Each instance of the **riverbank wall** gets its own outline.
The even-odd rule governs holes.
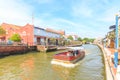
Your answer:
[[[16,54],[20,54],[25,53],[30,51],[34,51],[35,49],[34,45],[33,47],[23,46],[18,46],[20,45],[16,46],[11,46],[7,45],[5,46],[0,46],[0,56],[4,56]]]
[[[98,46],[102,51],[104,59],[105,68],[106,80],[116,80],[115,74],[114,74],[111,66],[110,59],[108,53],[109,55],[109,51],[105,50],[107,49],[105,48],[101,45],[97,44]]]
[[[67,46],[50,46],[52,45],[46,46],[40,45],[34,46],[20,45],[0,45],[0,57],[3,56],[15,54],[19,54],[26,53],[32,51],[41,51],[39,52],[44,51],[46,52],[47,51],[62,50],[65,50]],[[74,46],[82,46],[80,45],[70,45],[67,47]]]

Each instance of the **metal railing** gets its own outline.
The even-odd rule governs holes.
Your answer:
[[[14,46],[12,45],[16,46],[14,45],[19,46],[26,46],[28,45],[20,42],[9,42],[1,41],[0,44],[0,46]]]

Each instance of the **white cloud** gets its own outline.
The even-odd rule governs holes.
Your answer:
[[[109,0],[102,0],[102,2],[105,4],[107,4],[111,1]]]
[[[81,17],[79,16],[91,17],[92,15],[92,11],[86,7],[82,6],[78,7],[80,6],[76,7],[78,6],[74,7],[73,8],[73,12],[74,16],[76,16]],[[83,9],[83,7],[84,7],[84,8]]]
[[[98,30],[96,34],[96,30],[94,28],[90,27],[87,26],[82,24],[83,23],[78,23],[68,20],[61,18],[55,18],[53,19],[52,19],[48,21],[46,21],[47,25],[43,25],[46,27],[50,27],[54,29],[64,29],[65,30],[67,34],[76,34],[80,36],[80,37],[84,37],[82,36],[87,37],[91,37],[92,38],[96,36],[94,35],[98,36],[97,35],[103,36],[103,33],[101,29],[99,29],[99,32]],[[42,26],[44,22],[45,21],[41,21]]]
[[[73,14],[74,16],[81,17],[81,16],[88,17],[92,17],[93,10],[89,7],[89,2],[85,1],[81,1],[77,3],[72,6]]]
[[[64,19],[60,18],[56,18],[58,19],[54,19],[54,21],[65,23],[66,23],[72,26],[78,27],[79,26],[80,28],[80,25],[76,23],[69,20]]]
[[[97,19],[99,21],[111,23],[114,23],[115,21],[115,16],[117,13],[119,9],[116,7],[111,7],[109,8],[104,12],[100,15],[99,16]]]
[[[102,8],[100,3],[99,6],[96,8],[91,7],[90,5],[95,5],[93,4],[97,2],[91,1],[93,0],[88,0],[86,1],[84,0],[72,5],[72,12],[71,12],[73,19],[68,19],[70,20],[65,19],[66,17],[57,18],[61,16],[56,16],[50,12],[49,11],[45,12],[41,13],[41,11],[37,12],[39,13],[34,13],[34,24],[35,26],[39,26],[43,28],[50,27],[54,29],[64,29],[66,32],[71,33],[75,33],[81,36],[90,37],[96,36],[99,35],[104,35],[104,33],[108,31],[105,30],[107,29],[102,27],[102,29],[101,30],[101,26],[105,26],[104,27],[109,24],[114,24],[115,20],[115,13],[119,11],[118,10],[120,7],[110,6],[111,7],[107,6],[103,7]],[[19,25],[25,25],[27,23],[32,23],[32,18],[33,8],[37,8],[36,7],[35,5],[30,5],[22,0],[0,0],[0,23],[4,22]],[[50,3],[54,1],[55,0],[35,0],[31,2],[38,2],[40,7],[41,7],[41,4],[48,3]],[[102,0],[103,3],[108,4],[109,2],[109,0]],[[97,13],[101,10],[103,10],[103,12],[101,13]],[[57,5],[59,6],[57,8],[56,7],[54,7],[59,10],[59,7],[61,7],[61,6]],[[56,15],[57,11],[55,10],[53,10],[55,13]],[[95,28],[98,29],[100,30],[98,31],[96,31]],[[96,9],[100,7],[100,10]],[[83,19],[84,19],[84,21],[80,20]],[[64,6],[62,6],[63,7],[67,8]],[[80,17],[82,16],[83,18]],[[91,2],[95,2],[93,3]],[[53,6],[52,8],[54,8]],[[68,15],[67,17],[69,17]],[[76,21],[78,22],[75,22]],[[82,22],[79,22],[80,21]],[[106,24],[103,24],[104,23]]]
[[[0,23],[4,22],[9,23],[20,25],[25,25],[27,23],[31,23],[32,21],[32,7],[29,5],[25,4],[25,3],[18,0],[0,0],[0,16],[1,18]]]
[[[89,29],[92,29],[89,27],[87,27],[81,23],[77,23],[72,21],[61,18],[54,18],[50,20],[42,20],[44,19],[40,20],[39,18],[35,20],[36,22],[35,21],[36,26],[38,26],[44,28],[50,27],[51,28],[56,29],[60,29],[65,30],[67,34],[76,34],[82,36],[82,34],[88,36],[86,37],[90,37],[91,34],[88,35],[88,33],[91,33],[96,34],[92,32],[94,31]]]
[[[40,3],[38,4],[49,3],[53,2],[53,0],[35,0],[33,1]]]
[[[62,28],[65,29],[66,32],[68,32],[68,33],[73,33],[73,32],[78,33],[78,32],[81,33],[81,34],[78,35],[81,35],[82,33],[86,32],[87,35],[88,31],[90,31],[90,34],[93,30],[91,30],[91,27],[88,27],[85,24],[83,25],[80,21],[79,23],[72,21],[69,20],[59,18],[59,19],[57,18],[57,19],[54,19],[54,21],[51,22],[53,22],[56,23],[56,27],[58,27],[60,23],[62,27],[61,27],[61,30]],[[90,31],[91,30],[91,31]]]

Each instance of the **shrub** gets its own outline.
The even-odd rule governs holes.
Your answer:
[[[21,40],[21,38],[19,34],[14,34],[10,37],[10,41],[11,40],[15,42],[20,42]]]

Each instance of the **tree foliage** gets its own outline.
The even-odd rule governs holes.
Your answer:
[[[70,34],[70,36],[68,36],[68,39],[73,40],[73,38]]]
[[[1,26],[0,28],[0,35],[2,35],[6,34],[6,32]]]
[[[82,40],[83,43],[92,42],[92,44],[95,39],[89,38],[85,38]]]
[[[89,39],[90,42],[94,42],[95,39]]]
[[[15,42],[20,42],[21,40],[21,39],[20,35],[16,33],[17,34],[13,34],[10,38],[10,40],[14,41]]]
[[[78,41],[82,41],[82,38],[80,37],[79,36]]]

